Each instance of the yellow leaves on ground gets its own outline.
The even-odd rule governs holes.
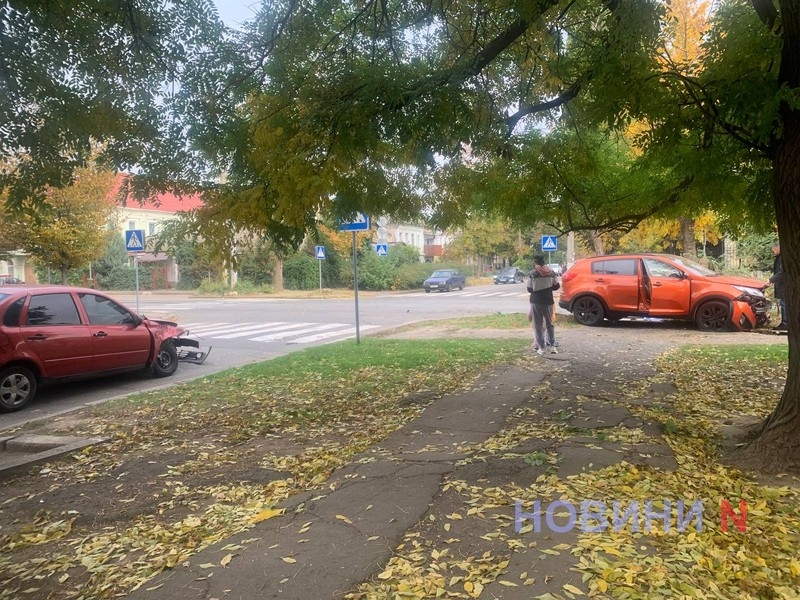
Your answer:
[[[604,501],[610,509],[614,500],[640,502],[642,516],[646,500],[653,500],[653,511],[664,510],[662,499],[672,500],[671,527],[665,532],[663,519],[654,518],[652,531],[633,531],[630,524],[621,530],[581,534],[576,545],[556,544],[539,550],[543,556],[572,552],[586,587],[564,584],[560,594],[536,594],[534,582],[525,571],[518,578],[525,585],[533,585],[531,598],[555,599],[587,596],[655,600],[671,598],[797,598],[800,587],[800,559],[796,558],[800,544],[800,491],[797,486],[772,487],[759,485],[736,470],[718,463],[715,443],[719,414],[764,416],[777,399],[777,389],[755,384],[765,379],[779,380],[785,372],[785,362],[760,361],[755,369],[728,357],[724,348],[699,354],[671,353],[659,362],[660,373],[652,380],[621,391],[637,399],[649,395],[654,381],[673,381],[679,386],[674,398],[676,409],[672,414],[646,407],[636,409],[641,417],[666,423],[666,441],[675,453],[677,472],[621,461],[606,468],[560,479],[555,472],[540,475],[532,486],[520,487],[513,484],[485,488],[456,480],[447,481],[442,490],[460,493],[464,507],[443,516],[450,521],[460,521],[459,530],[471,531],[472,519],[495,519],[498,530],[480,536],[488,542],[504,542],[511,553],[542,541],[528,522],[519,534],[513,534],[514,501],[565,499],[579,508],[583,498]],[[409,533],[378,582],[361,586],[350,598],[377,600],[389,597],[470,598],[491,583],[510,588],[516,584],[507,570],[509,554],[494,553],[480,556],[495,566],[476,573],[467,568],[478,557],[441,557],[441,545],[451,541],[420,540],[417,533]],[[534,438],[561,441],[587,432],[572,433],[562,424],[538,418],[528,407],[516,412],[510,426],[483,444],[473,448],[466,462],[524,457],[514,449]],[[652,441],[641,428],[616,427],[603,430],[602,444],[621,444],[623,448]],[[727,534],[721,531],[720,501],[726,498],[738,515],[740,498],[747,500],[747,532],[739,532],[731,521]],[[674,504],[684,499],[690,507],[694,499],[703,501],[702,530],[697,532],[695,520],[678,532]],[[447,521],[441,529],[449,533],[452,524]],[[395,595],[403,588],[409,595]]]
[[[256,523],[284,514],[285,509],[266,509],[256,514],[251,520],[251,522]]]

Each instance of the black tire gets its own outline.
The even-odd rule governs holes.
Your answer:
[[[729,320],[730,317],[728,304],[721,301],[710,301],[701,305],[697,310],[695,316],[695,321],[700,331],[707,332],[712,332],[727,331],[730,329]]]
[[[425,293],[430,293],[431,290],[427,288],[425,289]]]
[[[463,290],[465,286],[466,285],[462,283],[463,284],[460,284],[459,289],[460,291],[464,291]]]
[[[171,341],[164,341],[157,354],[153,364],[153,373],[155,377],[166,377],[174,374],[178,366],[178,359],[177,352]]]
[[[605,311],[601,301],[591,296],[585,296],[576,300],[573,306],[573,314],[576,321],[581,324],[589,326],[595,326],[601,324],[605,315]]]
[[[0,372],[0,412],[9,412],[19,410],[23,408],[32,401],[36,394],[38,387],[38,382],[35,375],[27,368],[19,366],[15,366],[4,369]]]
[[[451,291],[451,287],[450,284],[446,284],[444,291],[446,292],[450,292]]]

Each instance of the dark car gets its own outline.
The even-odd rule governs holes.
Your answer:
[[[559,306],[573,313],[576,321],[585,325],[599,325],[605,318],[614,321],[626,317],[648,317],[693,320],[701,331],[750,330],[767,324],[770,304],[763,292],[766,284],[756,279],[722,275],[686,258],[662,254],[628,254],[600,256],[578,260],[563,276]]]
[[[15,277],[9,276],[0,276],[0,285],[21,285],[25,283],[23,281]]]
[[[434,272],[429,278],[424,281],[423,286],[427,294],[432,290],[436,290],[448,292],[455,288],[463,290],[465,286],[465,276],[457,270],[451,269],[442,269]]]
[[[521,270],[515,267],[511,267],[502,270],[493,276],[494,284],[519,283],[523,282],[525,275]]]
[[[0,412],[23,409],[35,396],[40,384],[58,381],[75,380],[137,370],[149,370],[157,377],[169,376],[177,370],[178,353],[176,346],[184,345],[180,337],[185,331],[174,323],[146,319],[107,296],[95,290],[65,286],[21,286],[0,289]]]

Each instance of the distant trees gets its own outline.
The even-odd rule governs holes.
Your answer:
[[[5,244],[30,254],[38,264],[55,270],[60,273],[62,283],[66,283],[68,272],[73,268],[86,266],[89,262],[102,257],[106,249],[110,235],[118,235],[115,230],[109,231],[109,222],[116,208],[109,199],[115,180],[115,173],[91,167],[86,167],[77,170],[74,184],[63,188],[47,188],[43,201],[37,202],[26,200],[16,211],[4,205],[3,239]]]

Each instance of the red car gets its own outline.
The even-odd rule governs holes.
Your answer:
[[[559,306],[571,312],[579,323],[587,325],[598,325],[605,319],[614,320],[634,316],[694,320],[701,331],[748,330],[767,324],[770,303],[764,296],[764,282],[755,279],[721,275],[695,262],[679,256],[660,254],[628,254],[599,256],[579,260],[563,274]]]
[[[34,398],[40,384],[55,381],[73,380],[114,374],[119,372],[150,369],[156,377],[168,376],[176,372],[178,361],[177,345],[198,345],[194,340],[183,341],[180,336],[187,332],[173,323],[146,319],[109,297],[95,290],[63,286],[16,286],[0,288],[0,411],[20,410]]]

